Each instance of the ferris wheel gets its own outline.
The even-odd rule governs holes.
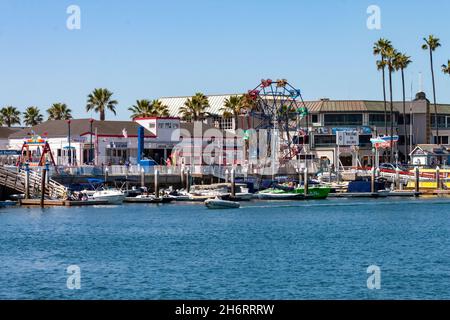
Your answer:
[[[271,130],[277,130],[284,133],[281,137],[288,153],[283,156],[293,158],[292,149],[292,132],[296,132],[299,135],[307,135],[308,127],[308,110],[302,96],[301,91],[290,84],[287,80],[283,79],[274,81],[270,79],[263,79],[257,87],[248,91],[248,95],[254,104],[251,115],[260,120],[255,129],[265,129],[269,130],[268,139],[272,138]],[[300,126],[303,119],[306,119],[306,129]]]

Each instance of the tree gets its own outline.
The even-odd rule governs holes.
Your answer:
[[[202,121],[206,115],[206,111],[209,107],[209,101],[207,97],[202,93],[196,93],[192,98],[188,98],[185,103],[183,107],[180,108],[180,112],[184,120],[193,121]]]
[[[20,125],[21,121],[20,118],[21,112],[16,108],[12,106],[8,106],[0,110],[0,117],[2,118],[2,122],[8,127],[12,127],[11,126],[16,124]]]
[[[447,65],[443,64],[442,67],[442,72],[445,74],[450,75],[450,61],[449,59]]]
[[[405,146],[404,150],[405,160],[408,160],[409,149],[409,145],[408,132],[406,122],[406,101],[405,82],[404,71],[412,62],[410,59],[411,57],[401,53],[398,53],[395,58],[394,63],[396,70],[400,70],[401,72],[402,83],[403,103],[403,121],[404,129],[405,143],[404,141]],[[410,121],[412,120],[411,118]]]
[[[170,115],[168,107],[165,105],[159,100],[153,100],[151,104],[153,109],[155,113],[155,116],[160,117],[169,117]]]
[[[223,117],[226,118],[234,118],[234,123],[235,129],[237,129],[238,121],[238,116],[242,113],[243,109],[243,103],[244,97],[242,96],[232,96],[226,99],[225,98],[224,106],[219,110],[223,112]]]
[[[393,100],[393,91],[392,74],[396,71],[395,64],[395,59],[398,54],[396,50],[392,47],[386,51],[385,61],[388,69],[389,77],[390,104],[390,162],[393,163],[394,156],[393,147],[394,127],[394,123]]]
[[[161,101],[157,100],[153,100],[151,103],[149,100],[144,99],[136,101],[136,104],[129,108],[128,110],[132,112],[132,119],[138,118],[155,117],[165,117],[169,116],[169,112],[167,106],[163,105]]]
[[[40,112],[40,111],[37,107],[31,106],[30,108],[29,106],[23,114],[24,120],[24,124],[31,127],[32,126],[34,126],[43,122],[43,116]]]
[[[62,103],[55,103],[48,109],[47,110],[48,116],[48,120],[68,120],[72,118],[71,111],[72,113],[71,109],[68,108],[66,104]]]
[[[386,83],[385,68],[387,67],[386,62],[386,57],[389,49],[393,48],[392,47],[391,41],[381,38],[374,45],[373,50],[373,54],[376,56],[380,55],[382,60],[377,61],[377,70],[382,72],[383,89],[384,109],[384,119],[385,133],[386,135],[388,130],[387,125],[387,108],[386,87]]]
[[[118,101],[112,99],[113,93],[107,89],[101,88],[100,89],[96,89],[90,94],[88,96],[87,104],[86,109],[88,112],[92,110],[100,114],[100,121],[105,121],[105,116],[106,110],[110,110],[112,112],[116,115],[116,111],[115,109],[118,103]]]
[[[433,53],[437,48],[441,46],[439,38],[437,38],[432,35],[431,34],[428,38],[424,38],[425,43],[422,46],[422,50],[429,50],[430,60],[431,72],[432,76],[433,94],[434,101],[435,121],[437,140],[438,145],[439,143],[439,127],[437,109],[436,95],[435,82],[434,70],[433,59]],[[427,143],[430,143],[431,132],[427,132]],[[427,122],[430,118],[429,111],[427,108]],[[429,122],[426,127],[430,128]]]

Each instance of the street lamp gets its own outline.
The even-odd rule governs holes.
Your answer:
[[[93,140],[93,125],[94,119],[91,118],[89,121],[90,123],[90,150],[89,163],[92,163],[94,159],[94,155]]]
[[[71,140],[71,119],[67,120],[68,128],[68,141],[69,157],[69,166],[71,166],[72,162],[72,157]]]

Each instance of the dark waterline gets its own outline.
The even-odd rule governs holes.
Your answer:
[[[450,299],[450,200],[392,200],[352,200],[340,199],[315,202],[293,202],[285,203],[251,202],[240,209],[228,211],[211,211],[200,205],[175,204],[171,205],[127,205],[114,207],[29,209],[25,208],[0,208],[0,298],[5,299]],[[81,290],[68,290],[66,267],[77,264],[81,269]],[[381,268],[381,290],[367,290],[367,267],[374,264]]]

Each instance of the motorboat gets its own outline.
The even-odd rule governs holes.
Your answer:
[[[214,199],[209,199],[204,202],[207,208],[210,209],[235,209],[240,208],[240,203],[238,202],[224,200],[216,198]]]
[[[268,190],[260,191],[257,195],[258,199],[263,200],[301,200],[305,199],[305,195],[300,193],[288,192],[278,189],[266,189]]]
[[[127,197],[125,198],[125,202],[134,203],[154,203],[158,204],[169,203],[175,200],[175,199],[169,196],[165,196],[157,197],[154,195],[139,195],[135,197]]]
[[[124,201],[126,196],[125,193],[119,190],[115,189],[102,189],[104,190],[99,190],[95,191],[92,195],[92,199],[100,201],[104,201],[108,203],[109,204],[120,204]]]

